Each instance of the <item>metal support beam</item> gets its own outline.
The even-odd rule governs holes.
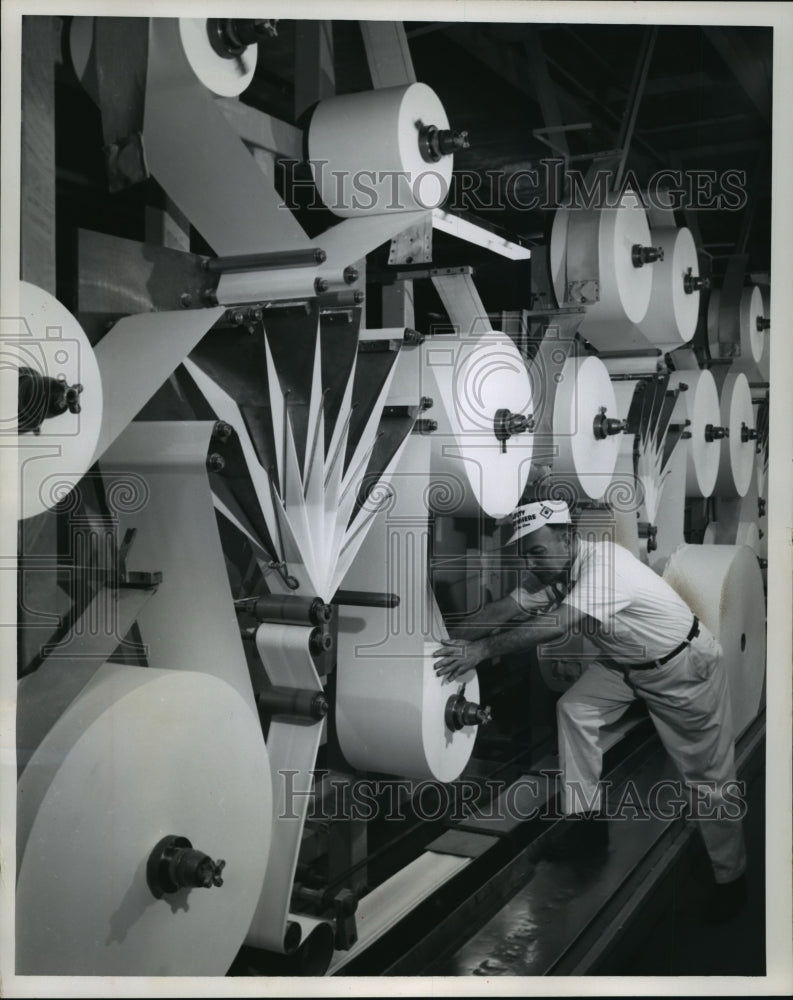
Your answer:
[[[562,128],[564,124],[555,88],[550,78],[540,36],[536,30],[529,29],[523,45],[528,58],[529,69],[536,92],[537,99],[541,109],[545,130],[554,130],[554,146],[566,159],[569,153],[569,148],[565,132]]]
[[[297,118],[306,110],[319,101],[335,95],[335,79],[333,55],[332,21],[306,21],[298,20],[296,30],[295,87],[295,114]]]
[[[632,141],[639,108],[641,103],[658,32],[658,28],[654,26],[645,31],[635,68],[628,101],[620,130],[617,146],[621,149],[621,153],[615,176],[615,188],[619,189],[623,176],[628,155]]]
[[[376,89],[407,84],[416,82],[416,76],[404,28],[402,22],[372,21],[361,21],[360,26],[373,86]]]

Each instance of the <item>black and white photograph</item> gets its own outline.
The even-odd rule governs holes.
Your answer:
[[[0,976],[7,997],[107,996],[562,995],[788,995],[792,992],[793,370],[791,63],[793,16],[783,3],[285,2],[5,2],[2,6],[2,172],[0,634]]]

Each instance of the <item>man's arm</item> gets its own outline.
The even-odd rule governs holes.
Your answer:
[[[449,630],[450,638],[472,640],[476,640],[486,636],[495,629],[521,615],[521,609],[514,599],[509,595],[496,601],[488,603],[477,612],[469,616],[463,621]]]
[[[471,641],[452,640],[434,653],[437,660],[434,668],[438,676],[452,679],[471,670],[484,660],[514,652],[532,649],[568,633],[578,624],[585,621],[588,616],[564,602],[553,611],[534,615],[527,624],[517,626]]]

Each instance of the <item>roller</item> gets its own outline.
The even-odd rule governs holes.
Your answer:
[[[308,132],[309,164],[322,201],[335,214],[342,217],[386,214],[439,207],[448,194],[453,168],[453,150],[467,144],[463,135],[451,132],[443,105],[432,89],[421,82],[406,85],[341,95],[321,101],[313,112]]]
[[[571,482],[577,493],[593,499],[601,499],[611,483],[619,453],[624,421],[618,417],[616,399],[607,369],[597,357],[569,358],[559,375],[554,404],[553,425],[554,444],[559,451],[553,461],[553,478]]]
[[[719,461],[724,442],[724,429],[721,425],[719,399],[715,381],[709,370],[693,371],[672,372],[669,379],[669,388],[676,388],[685,383],[689,389],[680,393],[673,417],[675,421],[689,420],[688,432],[690,437],[679,442],[686,454],[686,471],[685,494],[690,497],[709,497],[713,494],[719,469]]]
[[[233,688],[209,674],[105,664],[50,731],[21,776],[18,799],[16,926],[16,972],[23,975],[223,976],[241,947],[257,903],[268,862],[273,816],[269,759],[257,716]]]
[[[438,422],[436,430],[429,435],[432,445],[432,479],[448,483],[458,498],[456,510],[444,506],[444,513],[478,517],[482,512],[493,518],[505,517],[517,505],[528,478],[532,460],[533,424],[531,384],[524,360],[510,339],[499,331],[487,330],[473,335],[435,336],[422,347],[424,366],[422,377],[435,404],[429,415]]]
[[[763,350],[757,364],[758,371],[761,379],[765,381],[770,381],[770,367],[771,345],[770,341],[771,333],[770,323],[771,317],[771,306],[770,285],[759,281],[756,287],[759,288],[762,299],[762,316],[764,320],[768,322],[764,332],[765,341]]]
[[[663,249],[663,257],[652,265],[652,289],[649,307],[645,316],[639,324],[641,331],[651,344],[665,351],[674,350],[692,339],[697,326],[702,280],[699,276],[697,251],[693,236],[687,228],[658,227],[651,229],[651,245]]]
[[[659,257],[658,248],[653,247],[645,210],[638,195],[628,189],[614,207],[575,210],[559,209],[554,216],[550,250],[551,273],[558,305],[586,305],[586,313],[579,328],[581,335],[600,351],[644,350],[653,346],[637,326],[645,319],[651,300],[654,262]]]
[[[43,289],[26,282],[20,282],[20,306],[23,317],[17,341],[5,340],[4,354],[13,356],[18,367],[36,371],[40,376],[63,377],[67,386],[80,385],[78,413],[67,411],[44,420],[37,435],[30,431],[19,435],[20,501],[22,518],[33,516],[61,501],[128,424],[221,315],[222,308],[141,314],[120,319],[93,348],[76,320],[60,302]]]
[[[755,380],[760,373],[760,365],[769,370],[765,356],[768,352],[768,332],[770,321],[770,315],[766,314],[761,290],[757,285],[742,289],[739,310],[739,342],[740,354],[733,360],[732,370],[745,373],[750,380]]]
[[[755,717],[761,708],[764,685],[766,644],[765,606],[762,574],[755,554],[750,548],[740,545],[685,545],[676,551],[666,566],[663,576],[719,641],[723,651],[722,662],[728,676],[734,730],[736,739]]]
[[[49,293],[27,282],[20,282],[20,311],[24,317],[19,323],[17,340],[3,339],[3,353],[21,372],[35,373],[36,383],[26,405],[20,382],[20,427],[38,425],[38,433],[32,430],[19,434],[18,446],[20,516],[27,518],[52,507],[66,496],[92,464],[98,446],[103,416],[103,386],[97,358],[87,337],[75,318]],[[77,406],[39,421],[41,403],[48,391],[45,379],[61,380],[65,387],[79,387]]]
[[[225,97],[237,97],[250,85],[256,69],[258,53],[257,39],[260,33],[255,31],[253,20],[233,22],[226,18],[189,18],[183,17],[178,19],[180,41],[190,68],[201,83],[215,95]],[[235,37],[234,26],[241,27],[246,40]]]
[[[177,18],[180,46],[191,72],[213,94],[226,97],[236,97],[248,87],[253,77],[257,63],[258,47],[255,41],[244,44],[229,37],[228,30],[224,31],[230,19],[210,18],[183,18]],[[69,33],[69,48],[73,69],[80,80],[96,100],[96,87],[93,43],[95,18],[87,16],[72,17]]]
[[[720,424],[729,431],[728,439],[722,443],[719,465],[714,494],[721,497],[741,497],[746,495],[754,472],[757,432],[755,426],[750,387],[745,374],[729,372],[725,377],[720,394]]]
[[[481,710],[476,670],[452,681],[434,674],[432,653],[448,637],[429,585],[427,563],[429,493],[443,488],[429,479],[430,443],[425,436],[413,436],[390,485],[391,495],[386,509],[377,516],[344,581],[344,589],[397,593],[401,602],[394,608],[339,606],[336,727],[340,746],[348,763],[356,768],[422,779],[453,781],[460,775],[472,753],[477,730],[476,711]]]

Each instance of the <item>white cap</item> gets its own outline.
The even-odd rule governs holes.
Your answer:
[[[570,511],[566,502],[562,500],[546,500],[527,504],[516,508],[510,516],[513,533],[505,545],[510,545],[524,536],[533,532],[547,524],[567,524],[571,522]]]

